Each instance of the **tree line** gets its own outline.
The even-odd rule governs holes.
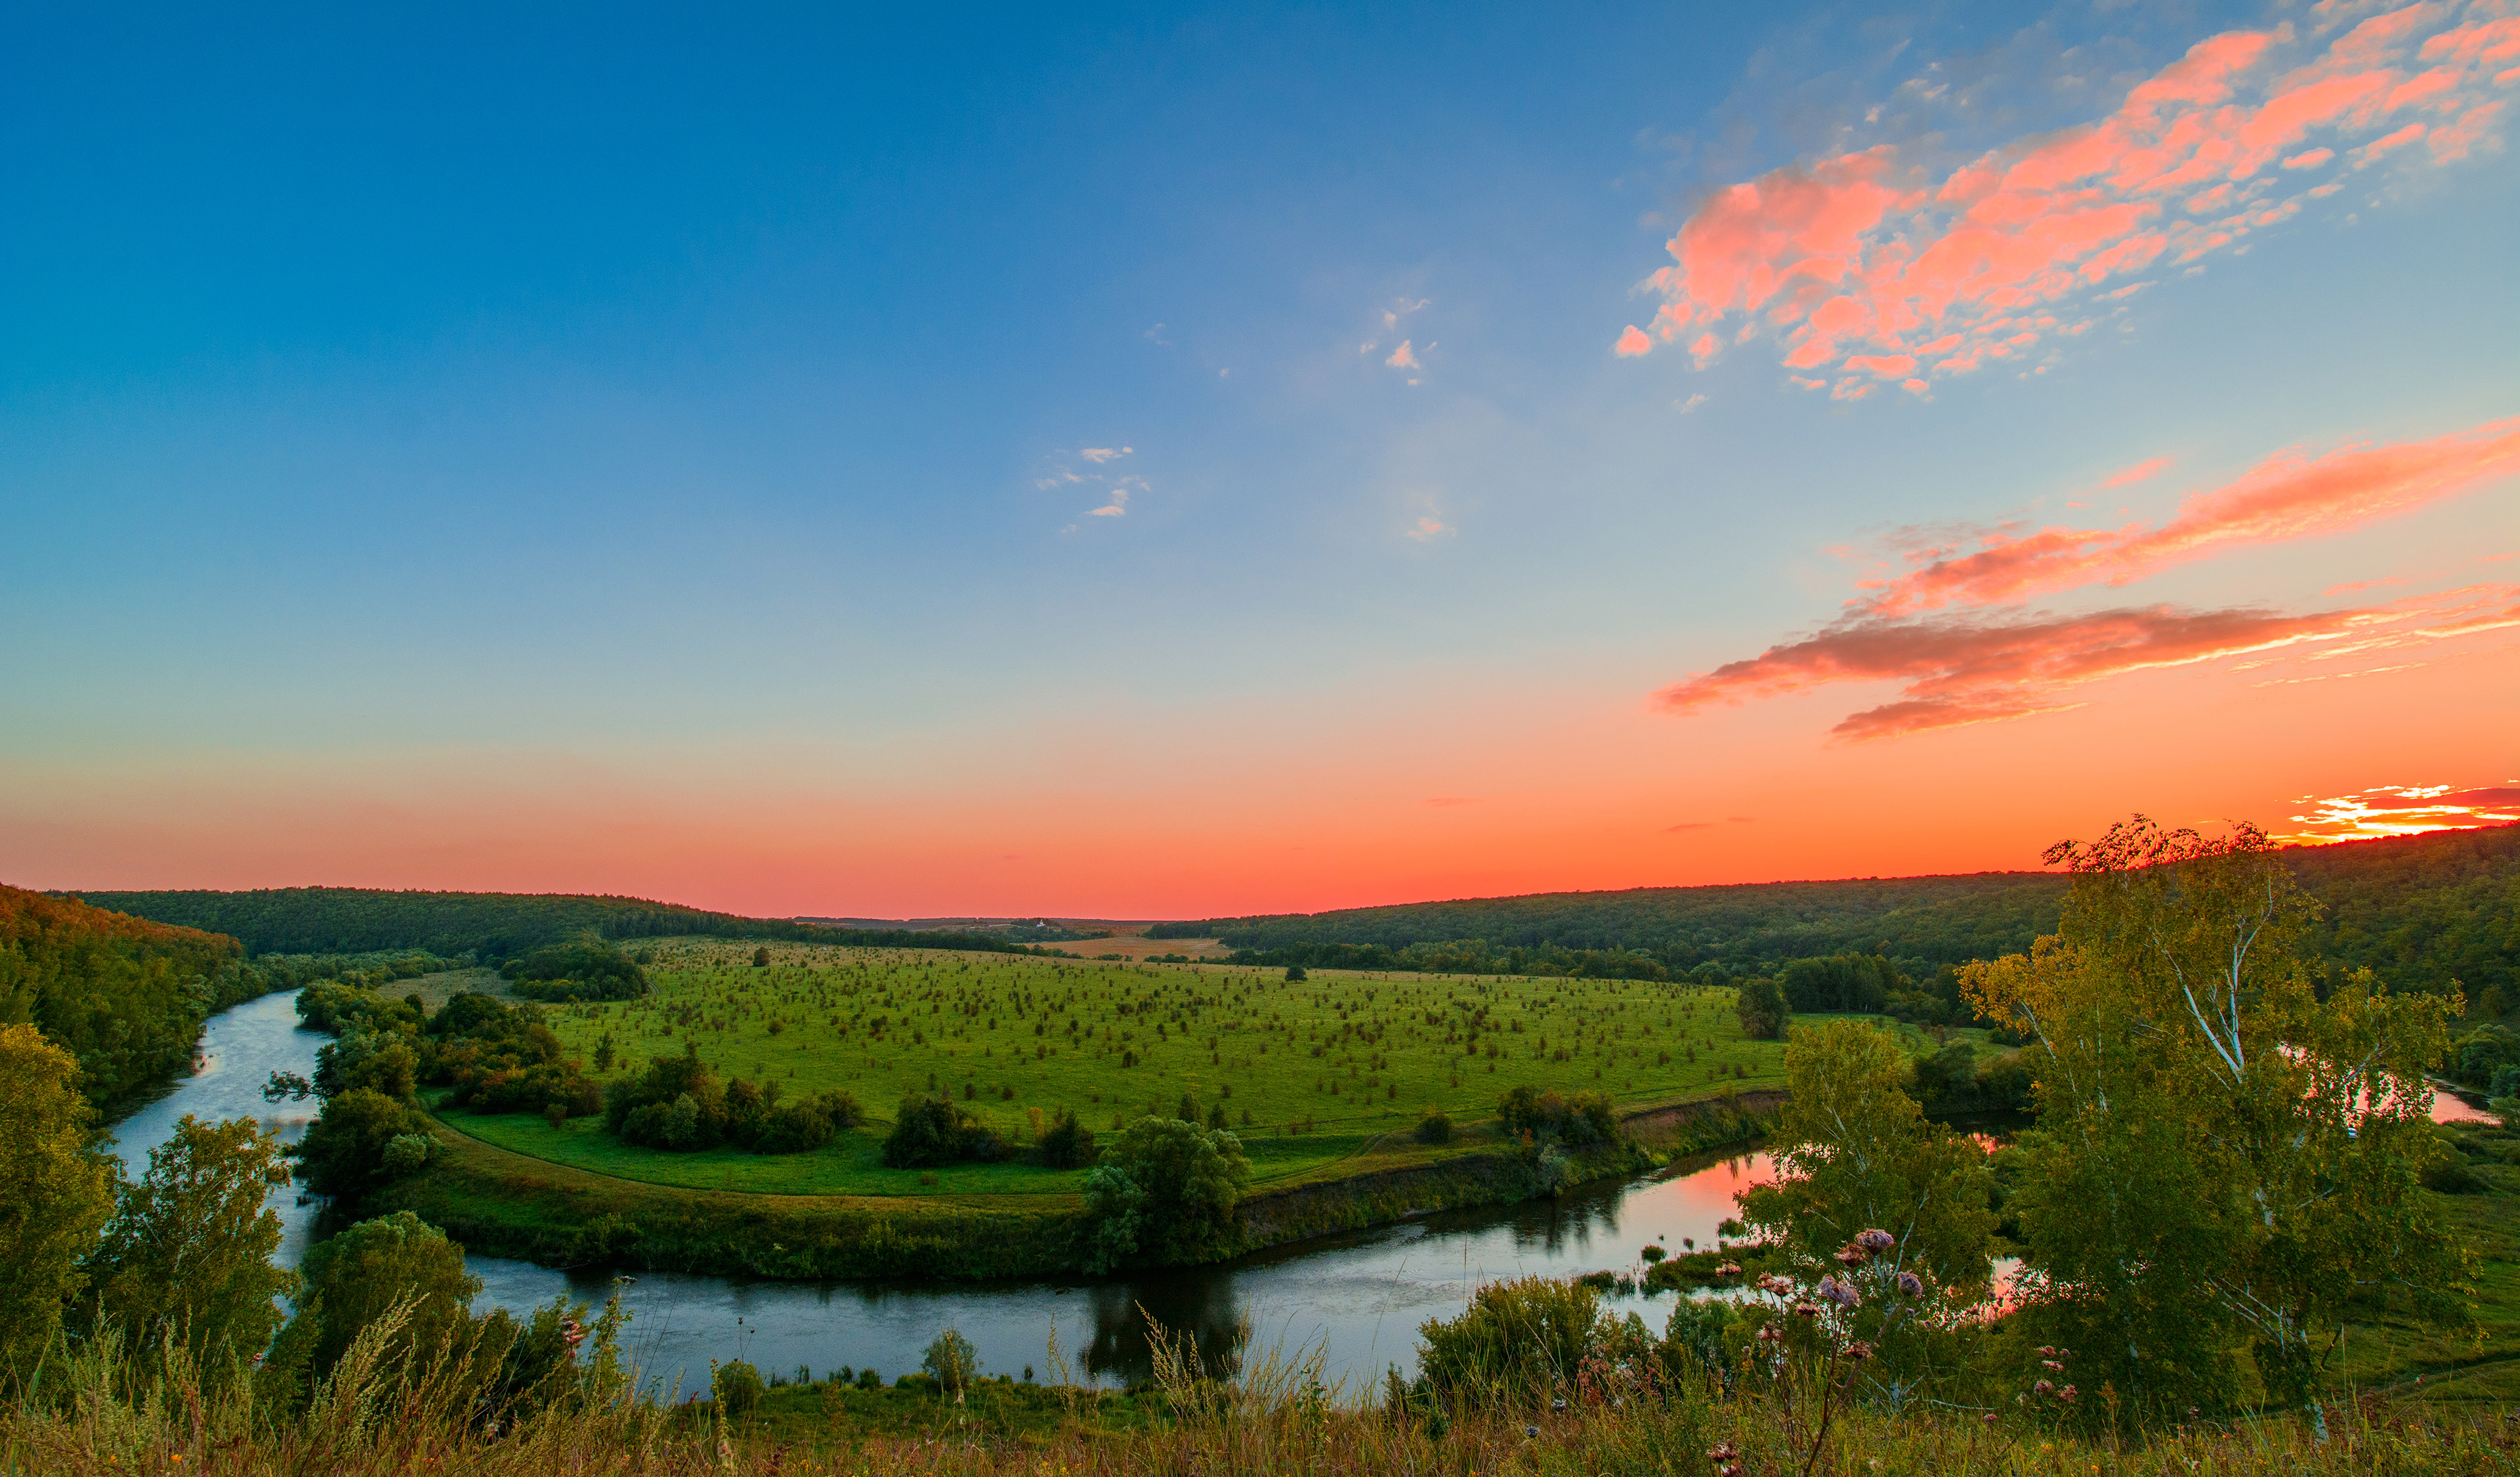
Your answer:
[[[1574,973],[1550,963],[1586,952],[1648,957],[1675,977],[1713,962],[1734,979],[1773,973],[1791,960],[1848,954],[1880,955],[1920,981],[1976,960],[2024,951],[2059,924],[2071,878],[2057,873],[2001,872],[1964,875],[1549,894],[1154,924],[1149,938],[1216,938],[1257,961],[1323,967],[1407,968],[1400,956],[1475,955],[1493,965],[1521,957],[1539,967],[1516,970],[1465,968],[1452,972]],[[2398,989],[2447,994],[2455,980],[2473,995],[2493,985],[2520,1004],[2520,826],[2500,826],[2330,846],[2282,849],[2279,854],[2319,911],[2301,925],[2301,947],[2311,967],[2335,980],[2366,967],[2383,973]]]

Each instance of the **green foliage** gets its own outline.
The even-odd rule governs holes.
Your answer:
[[[949,1398],[962,1398],[979,1376],[981,1364],[975,1346],[957,1330],[949,1327],[941,1332],[924,1350],[922,1367]]]
[[[397,1139],[413,1136],[427,1142],[427,1123],[415,1109],[371,1088],[352,1088],[330,1098],[295,1149],[300,1177],[313,1191],[352,1204],[410,1170],[411,1151],[389,1154]]]
[[[1924,1121],[1918,1104],[1906,1090],[1910,1064],[1898,1044],[1881,1029],[1857,1021],[1826,1021],[1800,1030],[1787,1047],[1788,1101],[1774,1139],[1777,1179],[1741,1193],[1742,1218],[1752,1230],[1776,1237],[1801,1268],[1825,1270],[1835,1255],[1868,1228],[1884,1228],[1896,1244],[1882,1262],[1972,1299],[1987,1288],[1994,1218],[1988,1207],[1992,1187],[1985,1153],[1975,1141]]]
[[[1081,1169],[1095,1162],[1097,1155],[1095,1134],[1068,1109],[1060,1108],[1055,1114],[1036,1146],[1036,1154],[1041,1164],[1056,1171]]]
[[[319,1375],[333,1367],[359,1333],[392,1310],[403,1310],[404,1320],[392,1339],[384,1362],[393,1368],[425,1363],[466,1328],[470,1306],[481,1283],[467,1270],[462,1248],[408,1211],[356,1223],[309,1249],[300,1268],[304,1287],[298,1316],[318,1320],[310,1367]]]
[[[619,948],[593,936],[568,942],[540,946],[502,965],[500,975],[515,983],[515,992],[524,998],[560,1002],[632,999],[648,993],[649,982],[641,967]]]
[[[1132,1124],[1102,1153],[1084,1189],[1093,1245],[1089,1261],[1101,1271],[1132,1259],[1159,1266],[1212,1261],[1230,1253],[1238,1234],[1233,1210],[1250,1177],[1250,1165],[1236,1134],[1183,1120],[1144,1117]]]
[[[730,1416],[741,1416],[748,1413],[759,1405],[767,1389],[756,1367],[747,1362],[738,1360],[714,1365],[710,1391],[721,1412]]]
[[[2382,1308],[2452,1322],[2466,1316],[2467,1262],[2416,1186],[2440,1148],[2427,1115],[2425,1073],[2447,1049],[2447,1001],[2393,993],[2366,974],[2333,985],[2321,1000],[2299,954],[2316,906],[2254,827],[2212,841],[2137,818],[2089,847],[2061,845],[2049,854],[2077,874],[2058,936],[2040,940],[2033,953],[1971,968],[1967,987],[1983,1011],[2032,1035],[2040,1063],[2042,1132],[2027,1139],[2021,1180],[2006,1202],[2026,1241],[2026,1323],[2081,1355],[2086,1387],[2108,1384],[2138,1416],[2231,1405],[2243,1385],[2238,1351],[2275,1402],[2305,1401],[2346,1320]]]
[[[1579,1281],[1532,1276],[1489,1283],[1477,1289],[1468,1308],[1454,1320],[1429,1319],[1419,1327],[1421,1380],[1438,1401],[1448,1406],[1527,1401],[1574,1380],[1600,1341],[1603,1316],[1597,1290]]]
[[[1617,1119],[1613,1105],[1604,1094],[1580,1091],[1569,1095],[1520,1085],[1505,1093],[1499,1103],[1499,1118],[1508,1131],[1532,1134],[1559,1143],[1580,1147],[1609,1142],[1617,1137]]]
[[[294,1289],[296,1277],[271,1265],[284,1231],[279,1216],[264,1208],[270,1184],[283,1175],[281,1144],[245,1118],[210,1127],[186,1114],[165,1142],[150,1151],[144,1177],[118,1186],[117,1206],[88,1263],[94,1300],[86,1306],[94,1324],[150,1345],[178,1339],[214,1378],[227,1372],[229,1351],[246,1358],[262,1351],[282,1322],[275,1300]]]
[[[1413,1137],[1419,1143],[1437,1145],[1451,1142],[1456,1137],[1456,1129],[1451,1119],[1440,1110],[1430,1109],[1422,1116],[1413,1131]]]
[[[91,1111],[78,1089],[80,1069],[71,1055],[28,1024],[0,1025],[0,1388],[27,1372],[51,1342],[67,1304],[86,1282],[81,1264],[113,1204],[110,1162],[95,1147],[88,1132]]]
[[[1763,1040],[1782,1040],[1790,1026],[1791,1009],[1785,990],[1774,978],[1758,977],[1743,982],[1736,991],[1735,1010],[1742,1034],[1748,1039]]]
[[[883,1163],[890,1168],[933,1168],[965,1163],[989,1163],[1009,1157],[1006,1143],[989,1126],[949,1099],[915,1094],[904,1099],[897,1110],[894,1128],[883,1143]]]
[[[207,1015],[266,992],[264,976],[245,963],[237,940],[124,916],[69,900],[0,885],[0,1024],[30,1024],[78,1062],[82,1088],[93,1106],[121,1104],[184,1071]]]
[[[338,888],[297,888],[226,893],[198,891],[81,894],[91,902],[156,920],[231,935],[256,953],[334,953],[416,948],[449,956],[471,953],[496,960],[588,935],[608,939],[683,935],[828,941],[831,931],[786,920],[754,919],[629,898],[581,896],[442,893]]]
[[[1822,957],[1796,959],[1785,964],[1778,978],[1793,1010],[1803,1012],[1845,1012],[1879,1013],[1885,1009],[1893,994],[1906,990],[1910,982],[1888,960],[1880,955],[1848,952]]]

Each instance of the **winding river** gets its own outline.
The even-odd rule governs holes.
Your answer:
[[[1107,1384],[1141,1381],[1150,1374],[1148,1320],[1194,1335],[1203,1352],[1228,1349],[1245,1319],[1252,1329],[1247,1356],[1322,1357],[1324,1381],[1362,1393],[1391,1365],[1414,1374],[1417,1327],[1427,1318],[1456,1315],[1478,1284],[1507,1277],[1637,1269],[1643,1245],[1711,1244],[1738,1190],[1768,1177],[1767,1156],[1749,1153],[1694,1159],[1649,1175],[1589,1187],[1555,1201],[1430,1215],[1388,1227],[1304,1242],[1215,1266],[1151,1272],[1121,1279],[1005,1282],[976,1286],[746,1280],[679,1273],[638,1273],[624,1289],[637,1363],[662,1394],[704,1388],[711,1360],[746,1359],[769,1374],[873,1367],[888,1377],[917,1368],[926,1343],[950,1325],[974,1342],[986,1371]],[[120,1151],[135,1169],[188,1112],[209,1122],[249,1116],[292,1142],[313,1119],[314,1103],[265,1104],[258,1088],[274,1069],[311,1075],[321,1036],[297,1027],[292,994],[276,993],[233,1008],[208,1023],[195,1073],[114,1126]],[[570,1273],[510,1259],[471,1258],[483,1286],[475,1307],[523,1311],[561,1295],[599,1304],[611,1290],[608,1273]],[[287,1224],[281,1259],[292,1266],[306,1249],[316,1208],[282,1186],[271,1202]],[[1659,1331],[1672,1300],[1613,1295]],[[2452,1122],[2478,1110],[2443,1091],[2434,1116]]]

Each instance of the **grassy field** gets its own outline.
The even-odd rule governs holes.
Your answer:
[[[876,1122],[813,1155],[758,1156],[732,1149],[682,1154],[625,1147],[590,1119],[556,1129],[538,1117],[449,1115],[452,1127],[518,1153],[612,1176],[701,1189],[798,1194],[1070,1194],[1081,1176],[1005,1164],[918,1172],[884,1170],[877,1155],[894,1106],[910,1092],[947,1091],[1018,1143],[1033,1139],[1046,1116],[1066,1107],[1099,1131],[1192,1097],[1203,1110],[1223,1106],[1264,1183],[1310,1177],[1358,1157],[1386,1158],[1427,1108],[1441,1108],[1464,1126],[1493,1118],[1498,1097],[1512,1085],[1604,1092],[1629,1109],[1781,1083],[1781,1046],[1741,1036],[1729,991],[1645,982],[1327,973],[1290,983],[1278,971],[1216,965],[1150,965],[1011,956],[773,944],[771,964],[754,968],[751,944],[682,939],[646,942],[653,992],[636,1001],[551,1008],[546,1019],[592,1075],[615,1078],[692,1046],[724,1076],[751,1078],[794,1095],[840,1087],[857,1095]],[[614,1059],[608,1074],[595,1068],[607,1039]]]

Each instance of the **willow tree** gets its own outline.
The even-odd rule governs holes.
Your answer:
[[[2417,1191],[2417,1175],[2442,1150],[2430,1128],[2426,1070],[2443,1056],[2453,1000],[2393,992],[2364,970],[2318,999],[2298,946],[2317,910],[2262,831],[2244,824],[2221,840],[2163,828],[2139,814],[2089,846],[2060,842],[2046,857],[2075,874],[2057,934],[2038,939],[2032,953],[1968,966],[1962,984],[1978,1010],[2030,1037],[2039,1062],[2039,1127],[2017,1201],[2025,1242],[2024,1313],[2069,1350],[2068,1376],[2089,1392],[2108,1386],[2136,1416],[2236,1403],[2251,1362],[2269,1401],[2316,1406],[2323,1368],[2352,1314],[2388,1307],[2445,1322],[2463,1319],[2470,1263]]]

